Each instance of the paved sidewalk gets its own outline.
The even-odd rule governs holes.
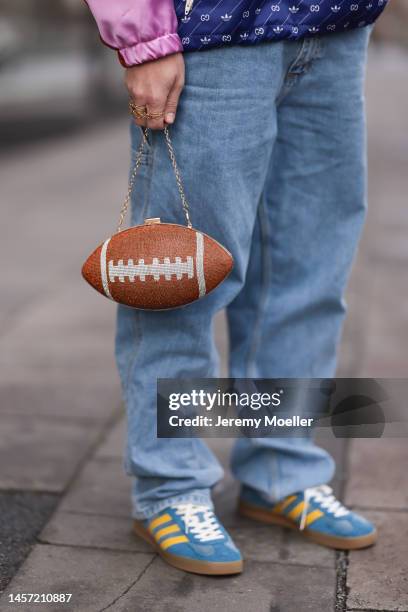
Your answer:
[[[7,287],[0,310],[0,463],[0,533],[4,533],[1,556],[4,585],[31,547],[28,556],[0,598],[0,611],[67,610],[82,612],[191,612],[232,612],[355,611],[408,612],[408,489],[406,473],[408,446],[405,439],[357,440],[347,443],[332,438],[321,441],[339,461],[335,487],[347,503],[362,510],[379,525],[381,537],[377,547],[347,555],[320,548],[283,529],[259,526],[237,517],[234,511],[236,487],[227,468],[230,441],[212,440],[211,445],[226,467],[226,477],[214,493],[218,512],[245,554],[245,574],[234,578],[208,578],[183,573],[168,566],[130,532],[129,482],[122,470],[124,422],[112,352],[115,308],[87,288],[77,274],[88,251],[113,228],[127,174],[127,123],[117,122],[74,137],[13,154],[1,163],[0,180],[5,197],[0,246],[2,257],[13,265],[3,268],[3,287]],[[408,104],[407,59],[384,52],[371,53],[368,88],[370,144],[370,215],[349,292],[350,315],[341,347],[340,376],[406,377],[408,358],[408,286],[406,279],[408,256],[408,172]],[[9,605],[9,594],[24,593],[73,593],[71,604]],[[226,334],[222,315],[217,321],[217,339],[224,365],[226,361]]]

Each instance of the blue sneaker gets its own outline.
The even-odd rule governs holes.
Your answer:
[[[214,575],[235,574],[242,572],[243,566],[241,554],[226,531],[210,508],[190,503],[180,503],[166,508],[150,519],[142,521],[134,521],[134,532],[152,545],[161,557],[171,565],[180,569],[193,573]]]
[[[366,519],[343,506],[334,496],[331,488],[325,484],[317,487],[307,489],[301,492],[290,495],[277,503],[268,502],[255,490],[247,487],[243,488],[238,510],[244,516],[264,523],[275,524],[297,530],[306,537],[321,545],[332,548],[346,550],[365,548],[375,543],[377,538],[376,528]]]

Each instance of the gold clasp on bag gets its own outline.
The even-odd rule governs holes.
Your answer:
[[[161,223],[161,219],[159,218],[148,218],[144,220],[144,224],[147,225],[159,224]]]

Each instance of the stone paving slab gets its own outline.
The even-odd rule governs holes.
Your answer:
[[[406,438],[384,438],[380,439],[360,439],[351,441],[348,465],[349,479],[346,490],[345,502],[350,505],[368,508],[391,509],[408,509],[408,480],[407,476],[408,456],[408,444]]]
[[[0,354],[0,382],[10,383],[17,382],[23,385],[27,381],[37,380],[48,381],[57,379],[72,383],[73,388],[82,382],[106,385],[108,381],[113,385],[117,385],[118,377],[113,357],[114,323],[115,310],[111,303],[101,300],[96,293],[81,285],[82,294],[79,300],[75,296],[74,285],[70,284],[48,298],[32,306],[18,322],[2,335],[2,350]]]
[[[379,530],[379,540],[376,546],[365,550],[353,552],[350,555],[347,577],[347,586],[349,590],[347,601],[347,610],[365,610],[396,611],[406,612],[408,608],[408,511],[402,512],[385,512],[365,511],[365,515],[376,524]]]
[[[334,569],[282,565],[275,563],[267,562],[246,561],[244,574],[234,577],[223,577],[215,578],[186,574],[168,566],[160,558],[156,558],[136,584],[111,608],[112,612],[193,612],[247,612],[251,610],[258,612],[293,612],[297,610],[315,612],[326,612],[333,610],[335,576]]]
[[[0,592],[4,589],[10,579],[14,575],[21,563],[29,552],[36,538],[53,511],[59,498],[52,494],[25,492],[8,492],[0,492]]]
[[[120,403],[119,394],[119,385],[112,384],[108,381],[104,384],[95,385],[87,383],[76,384],[73,391],[73,385],[68,382],[51,382],[42,380],[23,384],[17,382],[0,384],[0,415],[6,414],[21,415],[35,415],[39,417],[51,417],[74,422],[82,422],[86,424],[101,423],[105,422],[112,416],[115,406],[119,408]]]
[[[371,310],[366,333],[366,360],[365,369],[373,377],[407,378],[407,344],[402,340],[408,327],[408,310],[406,306],[408,298],[407,271],[407,260],[398,243],[398,233],[393,231],[385,234],[389,261],[382,254],[380,263],[373,262],[372,267],[375,271],[375,276],[372,280],[373,284],[371,300],[376,304]],[[401,225],[407,242],[408,221]],[[408,190],[408,180],[403,192]],[[397,252],[402,261],[396,260]],[[398,287],[398,298],[396,293]]]
[[[39,536],[39,541],[43,543],[116,550],[120,551],[143,552],[152,553],[151,547],[141,539],[132,533],[132,523],[130,517],[109,516],[57,511]]]
[[[87,131],[85,135],[76,135],[51,143],[46,141],[41,145],[29,146],[2,157],[0,176],[1,192],[8,195],[2,199],[2,217],[0,249],[7,259],[12,252],[12,266],[3,266],[3,284],[6,289],[2,293],[2,307],[0,313],[0,332],[7,331],[21,320],[21,313],[28,314],[31,308],[44,298],[51,299],[62,283],[74,283],[71,299],[60,312],[62,322],[69,309],[92,293],[81,278],[79,272],[83,260],[115,226],[121,202],[121,193],[126,193],[128,157],[128,119],[125,117]],[[35,252],[35,275],[27,275],[27,258]],[[101,298],[95,295],[95,314],[103,310]],[[18,233],[8,230],[13,226],[18,218]],[[114,307],[106,302],[105,308],[113,313]]]
[[[95,458],[109,458],[122,460],[124,455],[126,440],[126,418],[121,418],[119,422],[115,426],[109,433],[109,434],[97,450],[95,454]]]
[[[22,609],[26,612],[35,610],[51,612],[58,610],[85,612],[101,612],[106,609],[113,610],[110,606],[118,597],[136,582],[154,557],[147,554],[133,554],[124,552],[104,551],[102,554],[99,550],[37,544],[27,559],[0,599],[1,612],[15,612]],[[8,593],[73,593],[70,604],[47,604],[42,606],[27,608],[8,603]]]
[[[131,479],[124,473],[122,460],[107,458],[98,458],[88,462],[77,479],[63,499],[59,508],[65,511],[71,511],[99,515],[129,518],[131,514],[130,501],[130,491]]]
[[[34,490],[52,492],[60,492],[65,489],[78,464],[88,451],[90,446],[96,441],[98,430],[94,427],[87,427],[83,423],[63,422],[54,419],[29,415],[12,415],[6,414],[1,416],[0,441],[0,489],[25,490]]]
[[[234,527],[229,530],[235,542],[243,553],[246,560],[251,560],[263,563],[275,562],[279,564],[312,566],[335,569],[335,552],[312,543],[306,540],[300,535],[291,530],[276,526],[264,526],[241,518]]]

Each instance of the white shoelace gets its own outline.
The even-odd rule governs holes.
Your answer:
[[[223,539],[225,538],[220,528],[217,520],[212,510],[206,506],[197,505],[189,503],[190,504],[177,504],[172,506],[176,512],[177,515],[181,517],[185,525],[186,533],[192,533],[200,542],[206,542]]]
[[[332,488],[327,485],[321,485],[317,487],[305,489],[304,494],[304,505],[301,516],[300,524],[299,526],[300,530],[304,529],[310,502],[312,500],[316,501],[322,508],[326,509],[329,514],[333,514],[337,518],[347,515],[350,511],[345,507],[342,504],[339,500],[337,500],[333,493]]]

